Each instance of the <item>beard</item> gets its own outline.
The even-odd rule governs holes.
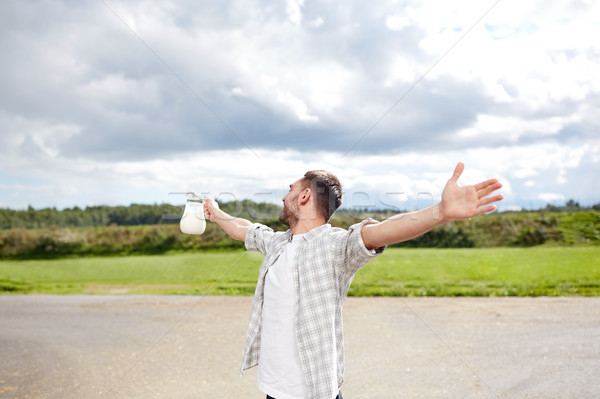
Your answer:
[[[297,197],[284,203],[283,209],[281,211],[279,215],[279,221],[285,225],[291,227],[297,223],[299,219],[297,213],[297,209],[292,204],[296,201]]]

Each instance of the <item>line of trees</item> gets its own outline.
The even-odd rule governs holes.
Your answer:
[[[177,207],[136,205],[130,207],[131,215],[121,209],[108,208],[103,210],[105,216],[99,217],[98,207],[92,208],[94,217],[66,219],[62,221],[53,217],[27,220],[35,226],[26,225],[0,230],[0,259],[51,258],[55,257],[145,254],[157,254],[169,252],[243,248],[243,243],[230,239],[215,223],[208,223],[205,233],[201,235],[187,235],[180,232],[178,224],[182,209]],[[404,247],[488,247],[511,246],[526,247],[538,245],[600,245],[600,210],[591,210],[572,212],[541,211],[532,212],[493,213],[468,220],[452,222],[439,227],[420,237],[397,245]],[[270,204],[238,203],[221,204],[228,213],[264,223],[277,230],[287,229],[278,220],[279,207]],[[354,212],[344,210],[335,213],[330,223],[345,228],[369,216],[381,220],[389,216],[389,212]],[[69,222],[73,220],[88,224],[81,227]],[[53,221],[50,227],[36,227],[49,221]],[[142,208],[146,213],[133,212]],[[122,221],[127,225],[117,225]]]
[[[37,210],[31,207],[25,210],[0,209],[0,229],[26,228],[75,227],[122,226],[173,224],[179,223],[185,205],[178,206],[169,204],[157,204],[151,205],[133,204],[129,206],[94,206],[83,208],[76,207],[59,210],[55,208],[46,208]],[[281,208],[275,205],[266,203],[257,203],[247,200],[220,204],[221,208],[234,215],[255,220],[263,220],[273,218],[277,216]]]
[[[158,204],[151,205],[137,204],[126,206],[94,206],[83,208],[76,207],[59,210],[53,208],[35,209],[31,207],[25,210],[14,210],[0,207],[0,229],[27,228],[73,227],[124,226],[171,224],[178,223],[183,212],[184,205]],[[258,203],[248,200],[220,203],[221,208],[232,215],[245,218],[254,221],[262,221],[276,219],[282,207],[273,204],[265,203]],[[359,210],[339,209],[334,216],[341,221],[367,215],[381,220],[389,216],[394,212],[388,210],[370,210],[366,208]],[[575,200],[570,200],[563,206],[548,205],[537,212],[582,212],[594,210],[600,210],[600,203],[590,207],[581,207]],[[526,213],[535,211],[520,211]]]

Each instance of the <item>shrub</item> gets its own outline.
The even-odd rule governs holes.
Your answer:
[[[524,226],[513,240],[510,245],[516,246],[520,246],[529,247],[543,244],[546,240],[544,232],[534,227],[528,226]]]

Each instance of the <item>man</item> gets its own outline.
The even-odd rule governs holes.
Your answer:
[[[393,216],[380,223],[370,218],[352,226],[347,230],[331,227],[327,222],[342,201],[342,187],[336,176],[324,171],[310,171],[302,178],[290,185],[290,190],[284,197],[280,220],[290,228],[285,232],[275,232],[266,226],[230,216],[219,209],[217,203],[210,199],[205,200],[205,212],[208,219],[219,224],[231,238],[245,241],[247,249],[263,253],[265,257],[260,270],[247,333],[242,365],[242,370],[258,365],[257,381],[259,389],[266,393],[268,399],[342,399],[339,389],[343,380],[344,362],[342,322],[342,306],[355,273],[374,257],[382,253],[386,245],[412,239],[448,221],[468,218],[497,209],[493,203],[502,199],[501,194],[491,195],[502,187],[496,179],[491,179],[472,186],[459,186],[457,182],[465,166],[460,162],[443,190],[441,203],[422,210]]]

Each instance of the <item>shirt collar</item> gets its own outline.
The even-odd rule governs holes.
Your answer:
[[[325,224],[324,224],[314,228],[306,233],[299,235],[301,237],[306,241],[309,241],[319,236],[323,232],[331,227],[331,225],[327,223]],[[291,241],[293,236],[290,229],[285,232],[288,241]]]

